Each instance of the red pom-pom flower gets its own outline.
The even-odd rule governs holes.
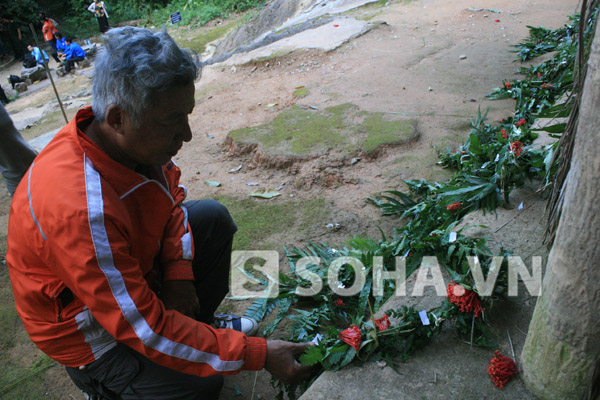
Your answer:
[[[479,296],[474,291],[465,289],[464,287],[451,281],[448,285],[447,290],[447,297],[450,302],[458,306],[461,312],[473,312],[475,317],[478,317],[480,312],[486,311],[481,306],[481,302]]]
[[[379,331],[384,331],[388,329],[391,323],[390,324],[389,317],[386,315],[382,316],[384,317],[375,320],[375,323]]]
[[[462,208],[462,202],[456,202],[451,204],[446,207],[448,211],[452,212],[456,212]]]
[[[490,362],[488,369],[488,373],[493,381],[495,386],[503,389],[505,384],[509,382],[514,375],[518,373],[518,369],[515,362],[511,359],[502,355],[497,349],[494,355]]]
[[[351,325],[350,327],[340,332],[338,337],[344,342],[348,344],[353,347],[358,352],[361,342],[361,333],[360,329],[355,325]]]
[[[511,143],[510,148],[513,152],[515,155],[515,157],[517,157],[522,153],[523,149],[523,143],[519,141],[514,141],[516,142]]]

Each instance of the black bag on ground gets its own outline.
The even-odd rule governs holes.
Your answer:
[[[21,83],[25,81],[20,77],[16,75],[12,75],[11,73],[8,78],[13,90],[14,90],[16,82],[17,83]]]
[[[26,54],[24,55],[24,59],[23,66],[26,68],[32,68],[36,66],[36,62],[35,57],[31,54]]]

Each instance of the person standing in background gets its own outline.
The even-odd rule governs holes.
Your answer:
[[[24,23],[22,23],[3,17],[0,20],[0,31],[6,31],[6,37],[8,37],[8,42],[12,48],[16,59],[20,61],[23,61],[26,50],[26,46],[23,40],[22,33],[22,29],[25,29]]]
[[[15,127],[9,115],[4,106],[0,104],[0,171],[4,179],[7,189],[12,197],[19,183],[33,161],[37,154],[25,141]]]
[[[107,12],[103,1],[98,0],[94,0],[87,9],[94,14],[98,20],[99,28],[101,33],[105,33],[109,28],[108,19],[109,17]]]
[[[56,43],[56,39],[54,35],[58,30],[54,25],[53,22],[42,13],[40,13],[40,22],[43,24],[42,29],[44,39],[50,46],[51,50],[51,54],[55,61],[60,64],[61,62],[57,54]]]

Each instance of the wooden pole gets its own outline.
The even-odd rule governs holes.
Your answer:
[[[43,64],[48,77],[50,80],[59,105],[66,123],[69,122],[61,100],[58,92],[49,69],[48,64],[44,56],[42,51],[42,58]],[[37,36],[32,24],[30,22],[29,26],[34,38],[36,45],[41,51],[43,50]]]

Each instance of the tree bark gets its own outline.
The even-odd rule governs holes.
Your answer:
[[[529,390],[542,399],[589,399],[598,389],[598,372],[600,365],[600,160],[600,44],[600,24],[597,24],[582,96],[578,127],[569,174],[566,181],[564,203],[554,243],[550,253],[541,295],[537,302],[530,325],[522,356],[523,378]]]

